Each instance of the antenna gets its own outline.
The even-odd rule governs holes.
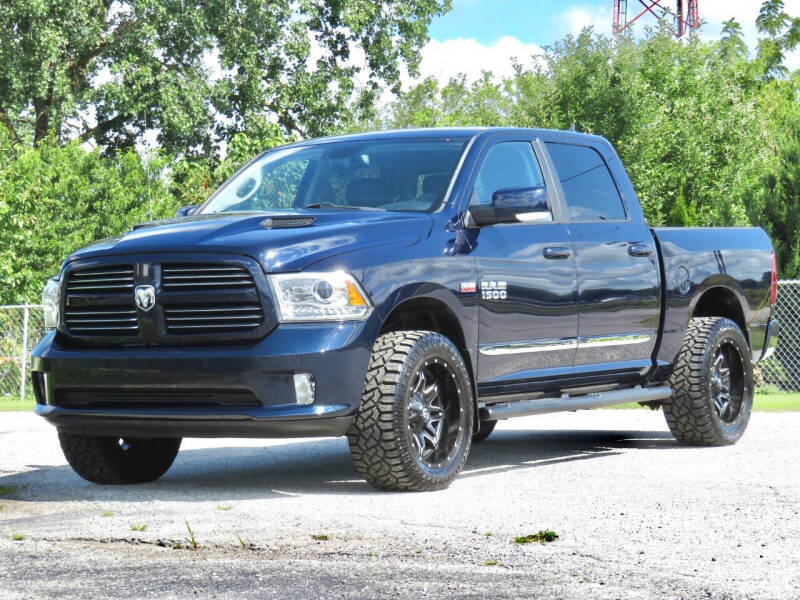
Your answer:
[[[150,161],[149,144],[146,147],[145,160],[145,169],[147,181],[148,199],[148,220],[152,221],[153,219],[150,174],[149,165],[150,167]],[[147,132],[148,128],[147,112],[144,108],[145,132]]]

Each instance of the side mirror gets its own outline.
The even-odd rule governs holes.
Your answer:
[[[175,214],[176,217],[183,217],[191,215],[195,213],[199,206],[195,205],[191,205],[189,206],[185,206],[178,209]]]
[[[476,228],[501,223],[510,223],[552,221],[552,217],[547,200],[547,192],[545,186],[534,186],[536,187],[504,188],[493,193],[491,205],[475,205],[468,208],[465,222],[466,228]]]

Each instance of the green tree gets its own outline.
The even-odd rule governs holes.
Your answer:
[[[414,74],[431,18],[449,9],[451,0],[238,0],[204,0],[192,3],[174,0],[3,0],[0,15],[0,121],[12,142],[29,141],[37,145],[47,138],[59,141],[91,140],[109,149],[130,147],[148,129],[157,130],[160,147],[170,152],[209,152],[238,132],[257,132],[276,122],[287,135],[317,135],[348,119],[356,111],[369,109],[381,84],[397,88],[403,64]],[[222,69],[217,73],[211,66],[216,60]]]
[[[0,141],[0,236],[3,240],[0,246],[0,304],[34,302],[39,296],[45,277],[58,272],[61,261],[72,251],[93,241],[122,233],[138,222],[172,216],[178,203],[164,186],[165,162],[157,155],[146,165],[134,150],[123,151],[112,159],[103,158],[98,151],[88,152],[75,141],[61,148],[53,144],[42,144],[38,149],[24,148],[15,159],[8,159],[8,141]]]

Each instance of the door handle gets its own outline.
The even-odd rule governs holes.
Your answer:
[[[548,247],[544,249],[544,257],[547,259],[565,259],[569,258],[572,254],[571,248],[563,247]]]
[[[653,250],[650,245],[644,244],[630,244],[628,247],[628,251],[629,255],[636,257],[648,257],[653,254]]]

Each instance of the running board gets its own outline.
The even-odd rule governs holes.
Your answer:
[[[571,397],[565,394],[560,397],[518,401],[481,407],[480,416],[482,420],[489,420],[504,419],[565,411],[570,411],[603,407],[633,402],[648,402],[666,399],[671,397],[672,393],[671,387],[663,386],[644,388],[638,386],[634,388]]]

